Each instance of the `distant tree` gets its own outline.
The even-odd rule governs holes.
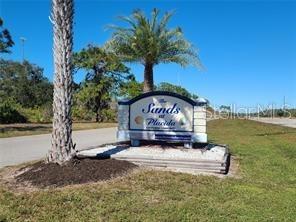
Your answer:
[[[231,111],[231,107],[230,106],[222,105],[220,107],[220,111],[226,112],[230,112]]]
[[[191,93],[184,88],[180,86],[165,82],[162,82],[156,86],[156,89],[160,91],[164,91],[173,92],[184,96],[192,99],[196,99],[199,97],[196,95]]]
[[[283,117],[285,113],[283,109],[278,109],[277,108],[276,113],[275,115],[279,117]]]
[[[191,95],[191,99],[195,100],[199,98],[199,96],[193,93]],[[207,100],[207,102],[208,102],[208,101]]]
[[[75,147],[72,140],[72,112],[73,80],[73,61],[72,63],[73,55],[73,27],[74,5],[73,0],[52,0],[52,12],[53,34],[53,44],[54,66],[54,82],[53,105],[53,118],[52,145],[47,157],[47,161],[61,164],[71,159],[76,154]]]
[[[113,53],[106,50],[102,47],[92,46],[94,45],[89,45],[83,49],[79,52],[74,54],[74,64],[76,70],[82,69],[86,71],[86,75],[85,80],[88,81],[95,81],[100,79],[105,76],[109,76],[118,80],[131,78],[130,69],[122,63],[122,61]],[[120,81],[118,81],[119,85]]]
[[[123,16],[119,17],[122,21],[127,22],[129,26],[121,27],[113,25],[109,27],[114,30],[113,36],[108,46],[122,59],[127,62],[136,62],[144,65],[144,83],[143,88],[144,92],[153,91],[154,86],[153,75],[153,70],[154,66],[160,63],[177,63],[184,67],[190,64],[201,66],[198,56],[197,51],[193,48],[191,43],[184,38],[181,28],[179,27],[172,29],[168,28],[168,22],[174,13],[168,11],[160,20],[159,15],[160,11],[158,9],[154,9],[151,14],[151,19],[147,18],[142,11],[138,10],[134,11],[131,16]]]
[[[126,98],[133,98],[141,94],[142,93],[142,89],[143,83],[137,82],[134,78],[129,81],[125,82],[120,88],[120,96]],[[180,86],[175,85],[170,83],[164,82],[162,82],[155,86],[154,85],[155,90],[160,91],[165,91],[172,92],[185,96],[194,100],[198,98],[199,97],[195,94],[191,93],[184,88]]]
[[[75,98],[75,105],[82,106],[93,111],[96,115],[96,122],[103,120],[102,111],[103,110],[108,108],[112,98],[112,95],[117,95],[119,88],[124,82],[124,80],[131,78],[130,72],[129,68],[124,65],[114,53],[108,52],[105,49],[90,45],[84,49],[74,55],[74,63],[77,70],[82,69],[86,71],[86,76],[85,80],[81,85],[80,90],[76,93]]]
[[[17,103],[24,107],[28,107],[32,108],[37,106],[41,106],[47,103],[52,103],[52,95],[53,89],[52,85],[48,80],[43,74],[43,69],[38,66],[25,61],[23,63],[11,61],[0,59],[0,100],[4,99],[8,99],[13,100]]]
[[[84,82],[81,87],[74,96],[74,107],[77,108],[81,111],[85,110],[94,112],[95,114],[95,118],[96,122],[100,122],[104,119],[102,111],[108,109],[110,103],[112,99],[110,92],[108,91],[112,86],[112,79],[106,78],[102,78],[98,83],[90,82]]]
[[[165,82],[161,82],[161,83],[157,85],[156,89],[160,91],[167,91],[177,93],[184,96],[189,97],[191,97],[191,94],[184,88],[180,86],[175,85],[170,83]]]
[[[3,27],[4,22],[2,18],[0,16],[0,53],[8,53],[12,52],[8,49],[11,48],[14,44],[14,43],[11,36],[9,31]]]
[[[141,94],[142,94],[143,85],[144,84],[137,81],[134,78],[122,84],[120,88],[120,96],[126,98],[130,99],[135,97]]]

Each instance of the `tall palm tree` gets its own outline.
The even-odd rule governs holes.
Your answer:
[[[75,146],[73,146],[72,137],[72,129],[71,108],[72,104],[73,68],[72,59],[73,37],[72,28],[73,30],[73,19],[74,11],[73,0],[52,0],[52,12],[53,34],[54,40],[53,45],[54,67],[54,84],[53,107],[53,122],[52,141],[52,145],[47,158],[48,162],[55,162],[60,164],[71,159],[75,154]]]
[[[134,11],[131,16],[120,16],[119,19],[129,24],[128,27],[122,27],[111,25],[110,28],[114,30],[112,38],[109,45],[112,50],[126,62],[138,62],[144,65],[144,85],[143,89],[145,93],[153,90],[154,85],[153,80],[153,67],[160,63],[177,63],[184,67],[191,64],[201,67],[197,52],[193,47],[191,43],[184,38],[182,31],[180,27],[170,29],[167,27],[170,19],[174,13],[172,12],[166,12],[160,20],[159,15],[160,11],[158,9],[154,9],[151,14],[151,19],[147,18],[143,12],[139,10]]]

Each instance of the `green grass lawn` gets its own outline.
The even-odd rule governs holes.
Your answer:
[[[51,133],[52,129],[52,124],[39,124],[28,123],[24,124],[0,124],[0,138],[19,136],[33,135]],[[113,127],[117,126],[117,123],[104,123],[88,122],[84,122],[82,123],[73,123],[73,130],[80,130],[91,129],[102,128]]]
[[[63,188],[24,194],[15,194],[4,187],[0,188],[0,220],[7,221],[220,221],[296,221],[296,129],[287,128],[244,120],[217,120],[209,122],[208,128],[210,140],[218,143],[229,144],[233,155],[239,159],[240,167],[240,178],[229,177],[222,179],[211,176],[195,176],[177,173],[150,171],[141,171],[122,178],[107,182],[81,186]]]

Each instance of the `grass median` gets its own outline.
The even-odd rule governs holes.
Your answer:
[[[235,177],[218,178],[213,176],[196,176],[178,173],[155,171],[137,171],[128,175],[109,181],[92,184],[38,191],[36,192],[15,194],[4,185],[0,188],[0,221],[149,221],[295,221],[296,215],[296,129],[289,128],[244,120],[215,120],[208,123],[209,138],[212,142],[229,144],[232,153],[239,162],[239,175]]]
[[[51,133],[52,129],[52,124],[39,124],[28,123],[24,124],[0,124],[0,138],[3,138],[21,136],[34,135]],[[73,130],[79,130],[94,129],[101,128],[116,127],[118,123],[105,123],[87,122],[75,123],[77,122],[73,123]]]

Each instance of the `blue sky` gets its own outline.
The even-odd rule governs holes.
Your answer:
[[[182,85],[190,91],[209,99],[213,105],[232,104],[239,106],[253,107],[259,104],[267,106],[274,103],[281,107],[284,97],[290,106],[296,106],[296,1],[288,1],[177,1],[75,1],[75,17],[74,36],[75,52],[90,43],[101,45],[111,36],[111,32],[104,30],[107,24],[121,24],[115,17],[119,15],[128,15],[135,9],[143,9],[148,15],[154,7],[159,8],[163,12],[171,10],[177,10],[169,25],[172,27],[181,26],[186,38],[199,48],[200,58],[206,69],[201,71],[193,67],[183,68],[173,64],[157,66],[154,71],[156,83],[164,81]],[[26,1],[0,0],[0,16],[4,19],[5,27],[9,29],[15,42],[12,54],[5,56],[6,59],[21,60],[21,44],[19,38],[23,36],[27,39],[25,46],[25,58],[34,63],[44,68],[46,77],[52,80],[52,28],[49,19],[51,3],[44,0]],[[129,64],[138,81],[143,81],[143,66]],[[81,81],[84,77],[83,73],[75,74],[75,81]]]

